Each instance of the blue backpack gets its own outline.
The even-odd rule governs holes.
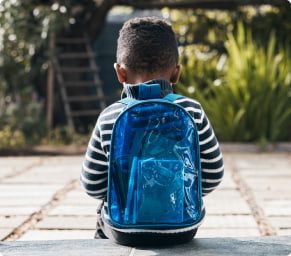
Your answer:
[[[139,84],[139,99],[127,98],[119,101],[127,106],[118,117],[113,128],[110,152],[108,190],[108,212],[111,223],[117,228],[165,229],[190,226],[200,222],[202,215],[202,197],[199,141],[196,125],[190,114],[181,106],[172,102],[183,96],[170,94],[160,100],[160,84],[151,85]]]

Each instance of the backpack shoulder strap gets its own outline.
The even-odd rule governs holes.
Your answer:
[[[173,102],[178,99],[184,97],[184,96],[178,94],[170,93],[171,94],[167,94],[163,99],[165,100],[169,100],[167,101]]]
[[[128,98],[124,98],[118,101],[118,102],[123,104],[128,105],[134,104],[137,100],[136,99],[127,97]]]
[[[178,99],[185,97],[183,96],[178,94],[170,93],[171,94],[167,94],[163,99],[163,100],[167,100],[168,101],[173,102]],[[128,98],[124,98],[118,101],[120,103],[122,103],[129,106],[130,105],[134,104],[135,103],[140,100],[135,100],[137,99],[126,97]]]

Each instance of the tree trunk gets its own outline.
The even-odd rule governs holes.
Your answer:
[[[105,23],[107,14],[109,11],[113,6],[118,4],[119,0],[87,0],[83,0],[79,2],[82,7],[82,13],[79,18],[79,21],[83,31],[87,32],[87,33],[89,37],[92,42],[96,40],[96,39],[100,33]]]

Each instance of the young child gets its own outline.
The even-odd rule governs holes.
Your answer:
[[[114,65],[119,82],[123,84],[122,98],[129,97],[138,99],[139,84],[161,84],[161,98],[168,94],[173,92],[172,85],[178,82],[182,67],[178,63],[178,51],[176,38],[171,26],[166,21],[153,17],[137,18],[125,22],[120,32],[117,45],[117,61]],[[97,213],[98,217],[96,237],[109,238],[118,243],[128,245],[159,245],[183,243],[189,241],[195,236],[199,224],[185,228],[172,228],[147,232],[141,229],[137,230],[128,229],[124,230],[115,228],[108,222],[107,199],[108,163],[109,159],[111,135],[115,120],[126,106],[120,102],[116,102],[108,107],[100,114],[90,140],[82,167],[81,180],[82,185],[87,194],[97,199],[101,199],[103,203]],[[194,119],[198,128],[202,174],[202,188],[203,196],[207,195],[217,187],[223,178],[223,160],[220,148],[212,128],[200,104],[196,101],[185,96],[175,101],[186,109]]]

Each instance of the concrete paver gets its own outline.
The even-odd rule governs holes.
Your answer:
[[[4,229],[6,228],[10,229],[23,223],[28,217],[29,216],[12,216],[6,215],[8,216],[0,216],[0,229]]]
[[[5,184],[3,181],[0,187],[0,198],[13,198],[17,199],[23,197],[23,199],[25,199],[30,196],[35,198],[44,196],[48,196],[49,197],[59,189],[61,188],[63,184],[58,185],[44,184],[34,184],[33,180],[31,183],[27,182],[25,183],[27,184],[12,184],[8,181],[7,183],[5,180]]]
[[[96,222],[96,217],[94,216],[47,216],[47,217],[38,223],[37,222],[36,228],[41,229],[50,229],[67,230],[71,230],[69,229],[76,230],[95,230],[95,228],[92,224]]]
[[[227,237],[260,237],[260,233],[257,228],[209,228],[201,227],[198,231],[195,237],[196,238],[208,238]]]
[[[21,234],[9,239],[16,240],[45,240],[68,239],[92,239],[94,235],[96,216],[96,206],[98,202],[85,194],[80,187],[78,182],[83,155],[75,156],[48,156],[26,157],[0,157],[0,240],[7,238],[9,234],[13,234],[21,226],[24,230]],[[238,172],[247,185],[256,205],[262,209],[266,217],[276,231],[276,235],[291,235],[291,188],[290,184],[291,174],[291,153],[285,152],[262,153],[224,152],[225,160],[225,176],[223,182],[216,191],[205,197],[207,215],[197,234],[197,238],[222,237],[261,236],[256,217],[233,176],[233,172]],[[23,228],[22,225],[25,221],[29,221]],[[72,186],[66,187],[74,181]]]
[[[245,201],[241,198],[240,193],[236,190],[229,190],[225,191],[221,190],[218,190],[209,195],[204,198],[204,202],[206,207],[207,214],[219,214],[224,215],[231,214],[229,215],[242,214],[250,214],[251,212],[249,207]]]
[[[31,241],[52,240],[58,240],[77,239],[93,239],[95,231],[93,230],[70,230],[72,229],[64,230],[44,230],[34,229],[36,230],[31,230],[23,235],[18,241]]]
[[[91,204],[91,206],[75,205],[59,205],[51,211],[49,212],[49,216],[53,215],[56,216],[60,215],[61,216],[70,216],[75,215],[80,216],[78,215],[89,216],[96,216],[96,213],[95,204],[93,208]]]
[[[17,215],[19,216],[23,215],[27,216],[34,212],[38,211],[40,208],[38,206],[30,207],[29,206],[21,207],[17,206],[19,207],[4,207],[0,208],[0,215],[3,216],[13,216]]]
[[[227,229],[227,228],[232,229],[256,229],[256,223],[251,215],[233,215],[235,216],[229,215],[220,215],[222,216],[216,215],[208,215],[203,224],[203,228],[210,228],[214,229],[215,228],[220,229],[218,228],[224,229],[222,228]]]

